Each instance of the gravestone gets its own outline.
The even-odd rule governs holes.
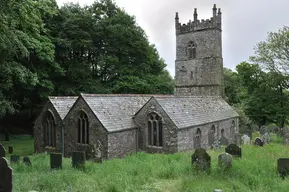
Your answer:
[[[254,141],[254,145],[258,146],[259,147],[263,147],[264,143],[262,139],[258,137],[256,137]]]
[[[9,154],[12,154],[13,152],[13,146],[9,146],[8,149]]]
[[[13,172],[12,168],[8,166],[8,162],[6,158],[4,157],[0,157],[0,191],[3,192],[12,192],[12,176]]]
[[[219,140],[215,140],[212,145],[211,148],[212,149],[217,151],[218,150],[221,148],[220,141]]]
[[[24,158],[23,156],[23,163],[27,165],[25,166],[31,166],[32,164],[29,157],[25,156]]]
[[[218,166],[223,169],[228,169],[232,167],[232,162],[233,158],[232,155],[231,155],[228,153],[223,153],[219,155],[218,158]]]
[[[50,153],[50,165],[51,169],[62,169],[62,154],[60,153]]]
[[[90,144],[89,145],[86,149],[85,151],[86,157],[87,160],[94,159],[95,158],[96,150],[94,145]]]
[[[228,139],[224,136],[221,136],[220,141],[219,139],[220,145],[225,145],[226,147],[229,143]]]
[[[244,135],[241,137],[242,141],[243,144],[250,145],[250,137],[249,136],[245,134],[246,135]]]
[[[269,144],[270,142],[270,136],[268,132],[266,132],[263,136],[262,134],[262,139],[264,143],[265,144]]]
[[[225,149],[225,152],[230,154],[231,155],[235,157],[241,157],[241,149],[238,145],[231,143],[233,144],[228,145]]]
[[[241,145],[241,135],[238,131],[238,133],[235,133],[234,136],[234,140],[235,144],[240,145]]]
[[[289,175],[289,158],[279,158],[277,162],[277,169],[279,176],[284,177]]]
[[[10,160],[11,164],[14,163],[19,163],[20,161],[20,156],[18,155],[14,155],[14,154],[10,156]]]
[[[269,132],[267,127],[265,126],[261,126],[259,131],[260,133],[260,135],[264,135],[264,134]]]
[[[285,133],[284,131],[283,138],[283,145],[289,145],[289,133],[287,130]]]
[[[199,148],[195,150],[194,154],[192,154],[191,158],[192,162],[192,166],[198,171],[209,171],[211,166],[211,158],[208,154],[204,148]]]
[[[76,168],[84,168],[85,164],[85,152],[81,151],[76,151],[72,153],[72,166]]]
[[[5,153],[6,153],[5,149],[2,145],[1,143],[0,146],[0,157],[5,157],[6,156]]]

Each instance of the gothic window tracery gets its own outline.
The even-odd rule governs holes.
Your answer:
[[[51,112],[49,111],[48,110],[44,123],[44,145],[50,147],[56,147],[56,125],[55,120]]]
[[[162,119],[159,115],[155,113],[152,113],[148,115],[148,122],[147,120],[148,128],[148,145],[153,146],[162,147],[163,145],[163,128]]]
[[[196,57],[196,44],[192,41],[191,40],[188,44],[187,49],[187,53],[188,59],[195,59]]]
[[[77,122],[77,126],[78,132],[77,142],[83,144],[89,144],[89,124],[87,114],[82,111],[81,111],[78,118]]]

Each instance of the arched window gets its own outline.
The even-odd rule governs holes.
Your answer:
[[[236,131],[236,125],[234,120],[233,119],[230,130],[231,136],[234,136],[234,134]]]
[[[187,49],[187,53],[188,59],[195,59],[196,57],[196,44],[194,42],[190,41],[188,44]]]
[[[213,124],[209,132],[208,137],[208,142],[209,146],[213,146],[212,145],[215,139],[215,130],[216,132],[215,127]]]
[[[81,111],[79,116],[78,119],[77,125],[78,131],[78,137],[77,142],[83,144],[89,144],[89,124],[87,115],[82,111]]]
[[[222,129],[221,132],[221,137],[224,137],[224,129]]]
[[[201,142],[202,134],[200,129],[198,128],[195,135],[194,142],[194,146],[196,149],[201,147]]]
[[[45,117],[44,124],[44,145],[50,147],[56,147],[56,125],[55,120],[51,112],[49,111],[48,111]]]
[[[163,146],[163,130],[162,121],[161,117],[158,114],[154,113],[150,113],[152,114],[148,115],[148,122],[147,120],[148,126],[148,145],[152,146],[156,146],[160,147]]]

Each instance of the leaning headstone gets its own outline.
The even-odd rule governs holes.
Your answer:
[[[8,149],[9,154],[12,154],[13,152],[13,146],[9,146]]]
[[[218,166],[223,169],[228,169],[232,167],[232,162],[233,158],[232,155],[231,155],[228,153],[223,153],[219,155],[218,158]]]
[[[81,151],[76,151],[72,153],[72,166],[76,168],[84,168],[85,164],[85,152]]]
[[[51,169],[62,169],[62,154],[60,153],[50,153],[50,165]]]
[[[246,145],[250,145],[250,137],[249,136],[245,134],[246,135],[244,135],[241,137],[242,141],[242,143]]]
[[[225,152],[230,154],[235,157],[240,157],[242,156],[241,152],[241,148],[237,145],[232,143],[233,144],[228,145],[225,149]]]
[[[262,139],[258,137],[256,137],[254,141],[254,145],[258,146],[259,147],[263,147],[264,143]]]
[[[266,132],[263,136],[262,134],[262,139],[264,142],[264,144],[269,144],[270,142],[270,136],[268,132]]]
[[[226,147],[229,143],[228,139],[224,136],[222,136],[219,141],[220,143],[220,145],[225,145]]]
[[[31,166],[32,164],[29,157],[25,156],[24,158],[23,156],[23,163],[27,165],[25,166]]]
[[[19,163],[20,161],[20,156],[16,155],[15,156],[14,154],[10,156],[10,160],[11,164],[15,163]]]
[[[3,192],[12,192],[12,176],[13,172],[12,168],[8,166],[8,162],[6,158],[4,157],[0,157],[0,191]]]
[[[195,150],[194,154],[192,154],[191,158],[192,162],[192,166],[198,171],[209,171],[211,166],[211,158],[208,154],[204,148],[199,148]]]
[[[0,157],[5,157],[6,156],[5,153],[6,153],[5,149],[2,145],[1,143],[0,146]]]
[[[279,176],[284,177],[289,175],[289,158],[279,158],[277,162],[277,169]]]

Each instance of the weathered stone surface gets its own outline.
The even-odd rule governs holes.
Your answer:
[[[260,131],[260,135],[264,135],[265,133],[269,133],[268,128],[265,126],[261,126],[260,129],[259,133]]]
[[[13,183],[12,182],[12,178],[13,172],[12,168],[8,166],[8,162],[6,158],[4,157],[0,157],[0,191],[7,192],[12,192]]]
[[[279,176],[284,177],[289,175],[289,158],[279,158],[277,162],[277,169]]]
[[[229,144],[229,140],[224,136],[221,136],[220,140],[219,141],[221,145],[225,145],[225,146]]]
[[[60,153],[50,153],[50,165],[51,169],[62,169],[62,154]]]
[[[13,152],[13,146],[8,146],[8,150],[9,154],[12,154]]]
[[[234,133],[234,143],[237,145],[241,145],[241,135],[238,131],[237,133]]]
[[[72,153],[72,166],[76,168],[84,168],[85,166],[85,152],[81,151],[76,151]]]
[[[24,158],[23,156],[23,163],[27,166],[32,166],[32,165],[31,161],[29,157],[25,156]]]
[[[264,142],[264,144],[269,144],[270,142],[270,134],[267,132],[265,132],[263,136],[262,134],[262,139]]]
[[[223,153],[219,155],[218,158],[218,166],[223,169],[230,169],[232,166],[233,156],[228,153]]]
[[[228,145],[225,149],[225,152],[230,154],[235,157],[242,157],[241,149],[238,145],[234,144],[232,144]]]
[[[211,167],[211,158],[208,154],[204,148],[199,148],[195,150],[194,154],[192,154],[191,158],[192,162],[192,166],[198,171],[209,171]]]
[[[0,157],[5,157],[6,155],[6,151],[4,147],[3,148],[2,144],[0,144]]]
[[[251,141],[249,136],[245,134],[246,135],[244,135],[241,137],[242,141],[243,144],[250,145]]]
[[[18,155],[14,155],[14,154],[10,156],[10,161],[11,165],[13,163],[19,163],[20,161],[20,156]]]
[[[264,143],[264,142],[261,138],[257,137],[256,139],[255,137],[254,144],[255,145],[259,147],[263,147]]]

